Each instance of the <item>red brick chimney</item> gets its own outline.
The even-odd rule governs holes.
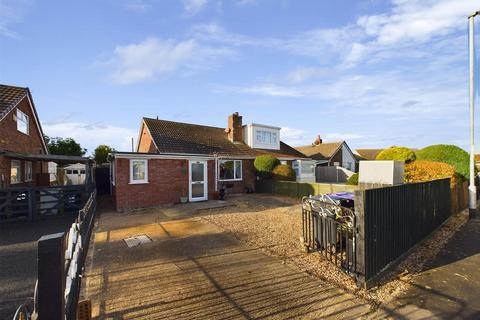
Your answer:
[[[317,136],[313,144],[313,145],[317,145],[322,144],[323,140],[321,139],[320,135],[317,135]]]
[[[242,116],[240,116],[238,112],[235,112],[228,117],[228,126],[226,129],[226,131],[228,135],[228,139],[233,142],[243,142],[243,138]]]

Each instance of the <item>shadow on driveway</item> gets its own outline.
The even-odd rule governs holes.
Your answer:
[[[17,307],[33,296],[34,287],[37,275],[37,240],[42,236],[48,234],[66,231],[70,227],[76,216],[69,216],[58,217],[32,222],[21,222],[0,224],[0,319],[8,319],[12,318]]]

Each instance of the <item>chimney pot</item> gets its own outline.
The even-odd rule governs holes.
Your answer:
[[[314,145],[317,145],[322,144],[323,140],[321,139],[320,135],[317,135],[317,136],[314,142]]]

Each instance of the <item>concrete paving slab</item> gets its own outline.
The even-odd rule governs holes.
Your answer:
[[[260,249],[248,247],[217,227],[194,218],[179,219],[156,222],[166,232],[149,243],[129,249],[119,238],[105,238],[104,231],[113,227],[102,225],[110,220],[102,220],[103,215],[99,222],[86,279],[86,296],[92,300],[95,318],[100,319],[278,319],[294,318],[355,319],[370,312],[370,305],[364,301],[335,287],[299,271],[270,256],[265,255]],[[152,229],[152,220],[144,225],[138,224],[135,230]],[[132,227],[132,221],[124,221],[128,228]],[[120,230],[125,228],[116,224]]]

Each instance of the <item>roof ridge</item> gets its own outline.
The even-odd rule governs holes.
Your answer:
[[[226,129],[221,127],[210,126],[198,124],[183,122],[168,120],[151,118],[149,117],[143,117],[144,121],[146,119],[156,121],[160,121],[172,123],[177,124],[187,125],[194,126],[202,127],[211,128],[223,130]]]
[[[14,88],[20,89],[24,89],[25,90],[29,88],[27,87],[15,86],[11,85],[3,84],[0,83],[0,86]]]

